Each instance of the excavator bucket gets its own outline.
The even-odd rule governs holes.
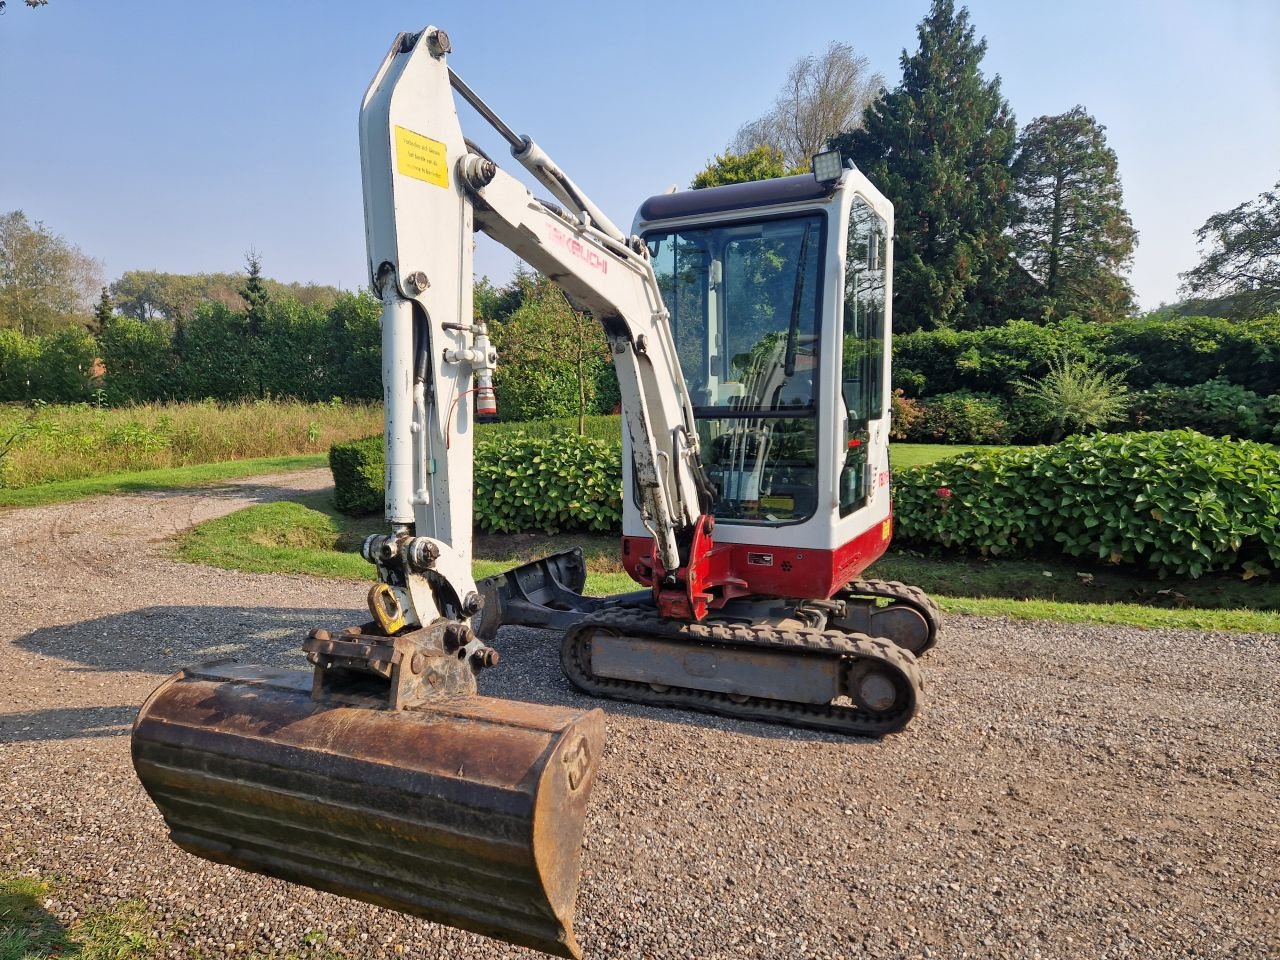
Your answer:
[[[472,695],[442,696],[398,710],[378,698],[342,693],[320,695],[311,674],[253,666],[214,665],[181,672],[160,685],[143,707],[133,728],[132,749],[136,772],[167,822],[173,841],[197,856],[321,889],[561,956],[581,956],[572,928],[584,816],[603,742],[603,713],[498,700]]]

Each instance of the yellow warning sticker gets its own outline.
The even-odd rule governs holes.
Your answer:
[[[396,162],[398,173],[442,187],[449,187],[446,144],[431,139],[397,125],[395,130]]]

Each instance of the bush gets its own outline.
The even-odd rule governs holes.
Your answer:
[[[999,451],[975,451],[895,474],[896,531],[903,541],[1000,554],[1045,550],[1110,562],[1143,565],[1159,573],[1196,577],[1213,570],[1242,569],[1252,574],[1280,563],[1280,449],[1252,442],[1214,439],[1189,431],[1073,437],[1052,447]]]
[[[616,379],[611,377],[611,354],[600,323],[591,317],[574,311],[559,288],[544,278],[539,278],[526,288],[521,304],[508,316],[493,323],[492,335],[500,362],[494,379],[498,408],[504,418],[521,421],[561,418],[584,412],[588,415],[611,412],[617,399]]]
[[[1006,402],[999,396],[962,390],[929,398],[920,404],[922,408],[918,417],[905,432],[907,439],[914,442],[969,444],[1000,444],[1009,442],[1011,435],[1009,415]]]
[[[1024,399],[1026,421],[1056,442],[1069,433],[1106,428],[1112,423],[1123,419],[1128,404],[1127,389],[1121,375],[1107,373],[1086,361],[1064,354],[1061,358],[1050,361],[1048,372],[1039,381],[1021,381],[1017,386]]]
[[[104,385],[108,402],[114,405],[173,397],[177,391],[174,381],[174,357],[170,335],[156,323],[138,320],[129,316],[112,317],[100,336],[99,345],[105,370]]]
[[[539,530],[549,533],[571,530],[619,531],[621,527],[621,438],[616,434],[617,418],[610,418],[615,431],[613,439],[606,440],[564,432],[536,438],[520,430],[496,432],[476,440],[473,485],[474,521],[477,528],[487,532],[506,533]],[[368,514],[384,508],[384,454],[381,436],[332,446],[329,461],[335,482],[335,508],[346,514]]]
[[[894,390],[892,400],[892,411],[890,433],[890,439],[896,441],[906,441],[914,434],[918,423],[924,415],[924,406],[920,401],[906,397],[903,389],[899,387]]]
[[[27,337],[17,330],[0,329],[0,401],[11,401],[38,398],[39,394],[32,389],[38,385],[31,383],[35,365],[40,355],[39,339]]]
[[[475,523],[480,530],[499,533],[540,530],[550,534],[566,530],[618,531],[621,527],[621,443],[569,435],[535,439],[519,432],[477,443],[474,483]]]
[[[382,511],[385,506],[385,456],[383,435],[379,435],[332,445],[329,451],[329,463],[335,485],[334,506],[340,512],[350,515],[364,515]]]
[[[519,431],[532,438],[546,438],[565,435],[577,435],[579,422],[577,415],[558,419],[531,421],[505,421],[477,425],[476,442],[480,443],[502,436],[510,437]],[[585,436],[618,444],[623,429],[620,415],[589,415],[585,421]]]
[[[1269,435],[1264,435],[1261,439],[1280,444],[1280,394],[1276,394],[1265,399],[1263,407],[1263,425],[1259,430],[1265,433],[1269,424]]]
[[[93,337],[79,329],[69,329],[43,336],[28,337],[16,330],[0,330],[0,401],[35,399],[53,403],[74,403],[89,400],[95,386],[97,345]]]
[[[1271,439],[1272,429],[1266,406],[1267,400],[1250,390],[1232,383],[1224,378],[1216,378],[1204,383],[1186,387],[1167,384],[1160,384],[1134,395],[1129,421],[1140,430],[1159,430],[1189,428],[1214,436],[1231,436],[1264,440]]]

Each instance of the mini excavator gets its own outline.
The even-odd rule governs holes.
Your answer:
[[[517,135],[449,68],[450,38],[440,29],[398,35],[364,96],[359,122],[370,284],[381,301],[388,532],[367,538],[361,552],[378,569],[367,622],[334,632],[318,627],[302,642],[311,671],[222,663],[185,669],[160,686],[141,709],[131,738],[135,769],[180,847],[196,855],[563,956],[582,955],[573,930],[583,824],[605,735],[602,711],[514,702],[477,695],[476,674],[499,664],[493,637],[504,623],[560,632],[562,668],[575,688],[595,696],[877,738],[903,729],[916,711],[922,685],[916,659],[937,642],[938,608],[917,588],[861,577],[886,548],[892,533],[888,451],[893,209],[888,201],[835,151],[817,155],[810,175],[653,196],[641,205],[630,234],[618,229],[531,138]],[[573,306],[602,323],[621,388],[624,468],[622,562],[641,590],[617,597],[586,597],[583,554],[572,549],[477,583],[472,576],[472,434],[476,417],[494,414],[496,350],[472,310],[473,232],[485,232],[559,285]],[[512,155],[554,199],[540,200],[462,134],[454,96],[464,99],[510,144]]]

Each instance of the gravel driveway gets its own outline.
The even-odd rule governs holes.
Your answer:
[[[1280,957],[1280,638],[951,618],[940,647],[926,658],[926,709],[905,732],[878,743],[608,703],[607,747],[588,822],[577,930],[589,957],[1116,957]],[[215,490],[114,497],[0,513],[0,764],[0,873],[22,872],[61,880],[48,909],[63,922],[130,897],[147,903],[167,955],[485,958],[541,955],[194,859],[173,846],[131,771],[127,733],[134,711],[162,674],[217,655],[302,664],[295,650],[306,628],[362,620],[363,585],[302,577],[249,575],[180,564],[164,558],[165,538],[194,523],[295,490],[325,487],[325,471],[237,482]],[[562,678],[551,634],[508,629],[497,638],[504,662],[481,679],[484,693],[547,703],[587,704]]]

